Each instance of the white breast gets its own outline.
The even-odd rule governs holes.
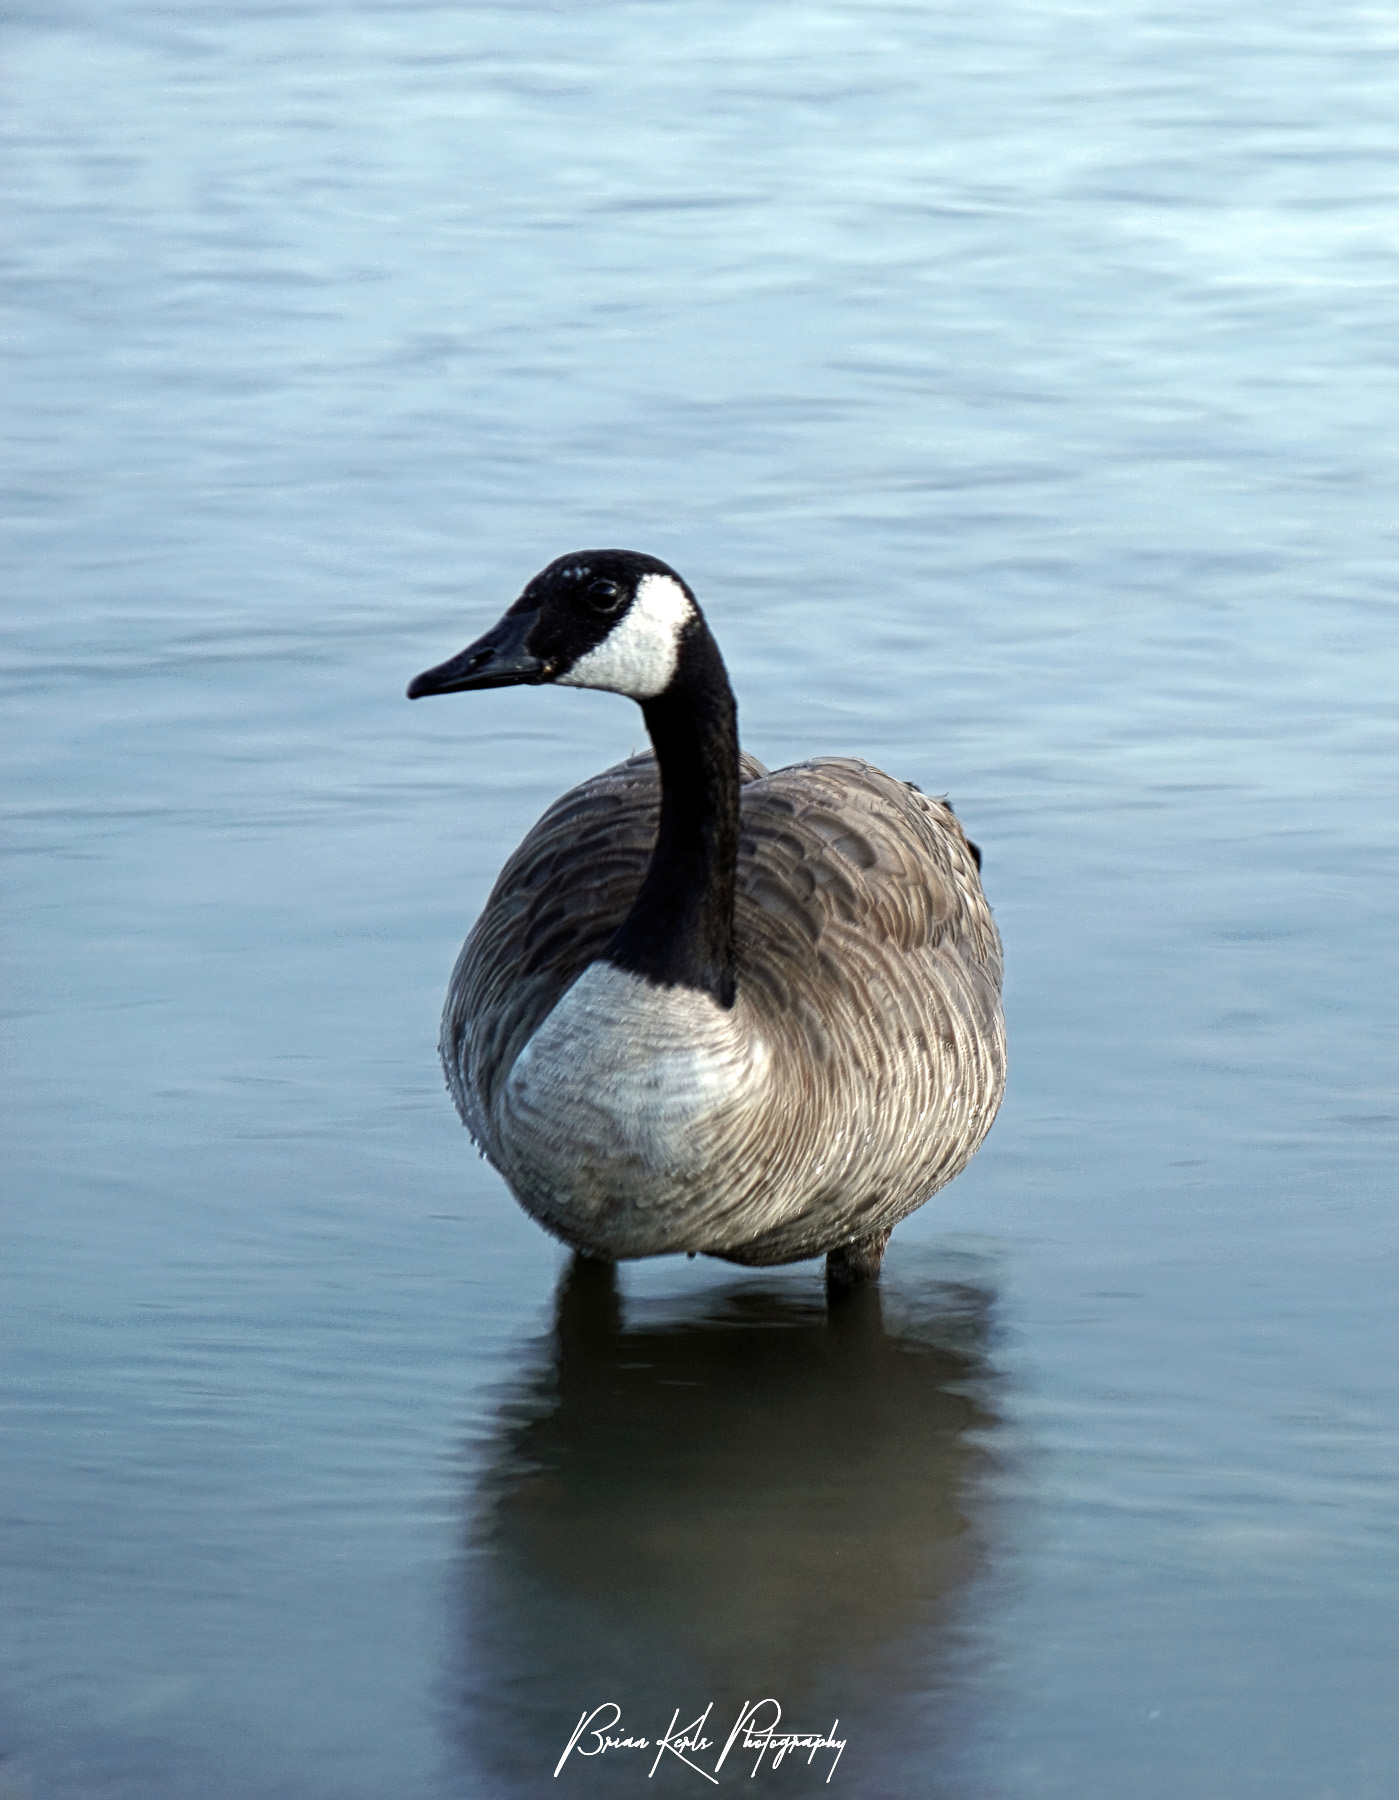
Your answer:
[[[643,1256],[689,1247],[716,1201],[715,1169],[722,1166],[736,1116],[749,1110],[767,1074],[767,1049],[742,1029],[739,1016],[693,989],[660,987],[601,961],[590,965],[524,1047],[496,1100],[493,1134],[503,1173],[536,1218],[608,1256]]]

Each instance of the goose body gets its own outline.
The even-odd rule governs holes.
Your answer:
[[[738,750],[735,709],[721,659],[691,591],[663,562],[624,551],[590,551],[559,559],[538,575],[491,633],[410,685],[410,696],[521,682],[606,687],[640,702],[655,749],[584,781],[549,808],[507,863],[460,955],[448,990],[440,1045],[449,1088],[477,1143],[536,1220],[582,1253],[610,1260],[684,1251],[755,1265],[826,1255],[836,1284],[876,1273],[890,1229],[964,1168],[990,1128],[1005,1087],[1000,941],[981,887],[977,855],[948,806],[856,759],[826,756],[772,772]]]

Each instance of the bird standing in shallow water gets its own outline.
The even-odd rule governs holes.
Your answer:
[[[826,1255],[828,1283],[837,1290],[877,1275],[891,1228],[964,1168],[995,1119],[1005,1079],[1001,943],[980,885],[979,858],[948,806],[856,759],[824,756],[770,773],[739,750],[735,704],[721,657],[689,586],[661,560],[633,552],[601,549],[561,557],[543,570],[486,636],[409,684],[409,698],[527,683],[593,687],[626,695],[640,703],[654,750],[604,771],[555,802],[508,861],[460,955],[448,990],[440,1045],[449,1088],[477,1143],[536,1220],[584,1255],[611,1261],[681,1251],[761,1266]]]

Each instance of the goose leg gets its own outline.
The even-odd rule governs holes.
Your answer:
[[[622,1308],[615,1263],[591,1257],[576,1250],[561,1278],[556,1292],[555,1331],[560,1345],[592,1344],[606,1340],[621,1331]]]
[[[828,1253],[826,1263],[826,1283],[829,1296],[834,1297],[871,1282],[877,1280],[890,1234],[888,1229],[840,1246]]]

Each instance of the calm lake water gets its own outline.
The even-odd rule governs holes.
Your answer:
[[[720,1789],[956,1800],[1386,1800],[1399,1790],[1399,1385],[1395,952],[1399,425],[1399,24],[1388,7],[1315,1],[1071,6],[608,0],[572,5],[60,3],[9,11],[0,130],[11,357],[5,379],[6,1018],[0,1772],[3,1800],[398,1800],[708,1792],[699,1774],[627,1750],[553,1769],[582,1711],[611,1699],[637,1735],[771,1694],[794,1729],[840,1728],[842,1758],[722,1769]],[[660,553],[694,583],[730,659],[747,745],[768,763],[853,751],[954,800],[978,841],[1006,945],[1012,1078],[1002,1117],[969,1172],[895,1234],[880,1299],[828,1324],[818,1264],[764,1272],[669,1259],[623,1269],[618,1294],[582,1284],[473,1151],[442,1089],[433,1044],[446,974],[497,867],[551,797],[642,742],[634,706],[585,692],[515,691],[407,705],[406,678],[465,644],[557,553],[599,543]]]

